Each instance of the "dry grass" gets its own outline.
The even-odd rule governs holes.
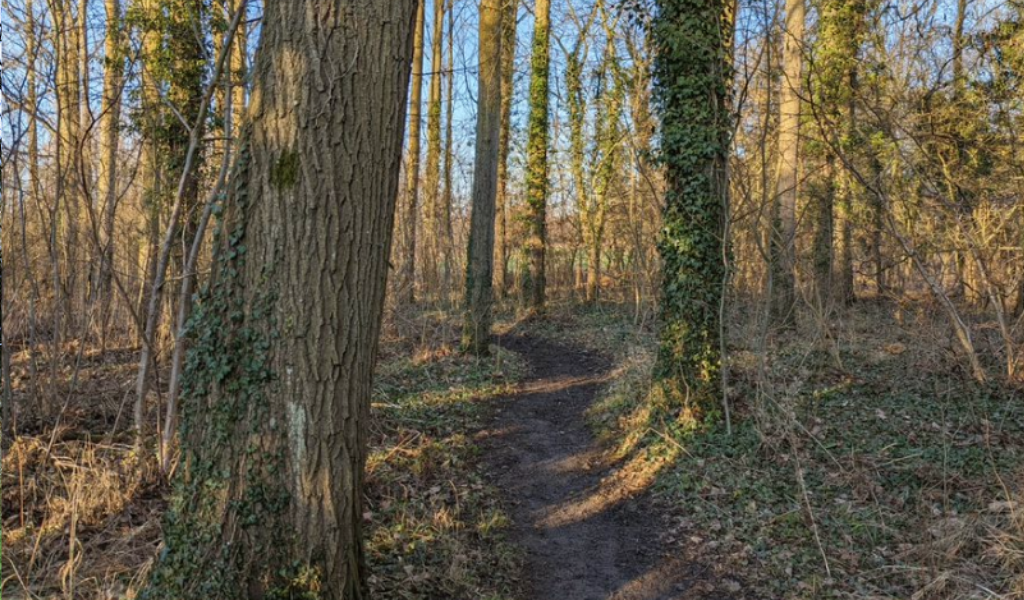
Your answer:
[[[161,523],[168,489],[159,473],[154,452],[136,453],[127,429],[137,353],[131,350],[98,351],[71,343],[56,353],[61,365],[51,372],[41,354],[35,382],[26,352],[14,356],[14,376],[20,435],[4,455],[2,469],[2,592],[3,598],[108,600],[136,598],[162,543]],[[489,362],[467,358],[457,353],[458,320],[440,311],[391,312],[382,341],[374,403],[365,519],[373,598],[504,598],[512,582],[518,559],[502,539],[509,522],[493,490],[484,484],[476,462],[473,432],[487,412],[485,400],[505,390],[517,375],[518,360],[502,352]],[[151,421],[155,424],[159,401],[153,396]],[[156,429],[147,432],[148,447],[155,447]]]
[[[7,597],[44,598],[131,598],[160,541],[159,520],[164,504],[154,461],[140,461],[131,447],[82,441],[61,442],[49,447],[41,438],[23,437],[16,440],[3,460],[3,502],[4,592]]]

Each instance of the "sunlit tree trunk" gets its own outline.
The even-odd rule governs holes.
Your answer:
[[[602,65],[602,87],[597,101],[596,144],[597,149],[592,204],[586,212],[587,218],[584,223],[584,236],[588,249],[588,271],[586,297],[588,303],[596,302],[599,298],[602,274],[602,252],[607,215],[613,181],[619,173],[620,146],[622,133],[620,120],[623,106],[621,77],[615,43],[614,29],[606,22],[607,38]]]
[[[516,44],[519,0],[504,0],[502,6],[502,74],[501,87],[502,99],[500,141],[500,153],[498,167],[498,192],[496,226],[496,249],[494,277],[495,293],[500,299],[506,295],[509,285],[508,263],[509,257],[508,252],[509,184],[508,180],[509,176],[508,162],[511,148],[511,132]]]
[[[822,5],[817,44],[816,60],[810,75],[816,120],[825,143],[825,171],[824,191],[812,199],[817,223],[813,252],[816,290],[820,305],[826,306],[832,303],[847,304],[853,300],[852,215],[854,187],[853,178],[842,159],[852,160],[856,133],[857,63],[866,32],[867,1],[861,0],[829,0]]]
[[[153,600],[281,598],[367,599],[361,534],[363,481],[372,374],[377,352],[401,159],[416,7],[413,0],[380,3],[375,0],[272,0],[266,3],[249,115],[216,242],[214,272],[193,321],[194,336],[184,383],[181,463],[164,528],[164,550],[141,597]],[[307,33],[322,29],[335,34],[322,38]]]
[[[786,329],[795,325],[796,311],[796,236],[797,216],[802,78],[805,8],[804,0],[787,0],[784,37],[782,94],[780,107],[778,179],[776,193],[777,211],[774,229],[772,265],[773,269],[772,310],[773,321]]]
[[[586,37],[588,33],[584,27],[575,44],[572,52],[567,55],[565,73],[569,128],[569,168],[580,218],[580,235],[577,239],[573,254],[574,292],[586,289],[585,296],[586,300],[591,300],[589,282],[584,281],[582,260],[579,256],[579,241],[589,250],[590,231],[592,227],[592,208],[586,170],[586,142],[585,135],[587,111],[587,101],[583,79],[583,60],[587,51]],[[586,254],[589,260],[591,255]]]
[[[437,294],[441,292],[442,268],[441,254],[444,237],[441,214],[442,208],[441,170],[442,138],[442,90],[445,7],[447,0],[434,0],[434,20],[433,24],[431,72],[428,100],[427,151],[425,179],[426,196],[424,226],[424,245],[425,253],[424,280],[426,289],[431,293]]]
[[[53,284],[54,290],[53,323],[54,345],[59,346],[72,323],[72,304],[79,270],[75,265],[79,243],[78,237],[79,195],[80,191],[78,161],[80,154],[78,150],[81,112],[80,99],[80,73],[79,42],[80,32],[70,0],[54,0],[49,4],[53,25],[53,42],[55,67],[55,89],[57,130],[54,147],[56,170],[56,180],[51,238],[53,249]]]
[[[656,103],[660,111],[667,191],[663,229],[659,244],[663,265],[660,344],[655,374],[659,389],[678,410],[678,419],[683,426],[698,423],[717,412],[721,375],[721,303],[726,273],[723,248],[728,204],[728,161],[731,134],[732,32],[734,28],[734,5],[724,0],[658,0],[652,34]]]
[[[404,254],[401,265],[400,290],[400,301],[407,304],[413,304],[416,299],[417,222],[419,217],[419,186],[420,176],[423,64],[425,33],[425,0],[419,0],[416,15],[414,50],[412,66],[412,86],[409,113],[408,152],[407,150],[404,224]]]
[[[141,434],[145,419],[145,400],[149,385],[149,371],[155,356],[155,323],[152,327],[148,324],[160,311],[159,294],[156,288],[158,255],[160,251],[161,215],[163,188],[163,164],[160,139],[160,128],[163,112],[160,96],[160,84],[156,74],[158,57],[161,51],[159,32],[147,23],[142,32],[141,80],[142,144],[138,177],[141,183],[146,224],[146,265],[143,291],[137,313],[148,321],[139,333],[142,345],[139,369],[136,378],[136,398],[133,414],[133,418],[137,441],[141,440]],[[157,0],[144,0],[140,8],[147,15],[152,15],[158,8]]]
[[[500,152],[501,104],[502,0],[480,0],[478,101],[475,160],[470,237],[466,281],[466,314],[463,335],[463,349],[477,355],[488,354],[490,338],[495,231],[495,216]]]
[[[550,29],[550,0],[537,0],[534,9],[535,16],[531,71],[528,130],[526,179],[527,229],[526,251],[529,261],[529,288],[526,292],[526,300],[533,311],[543,311],[546,297],[546,258],[547,236],[546,226],[548,181],[549,111]]]
[[[117,183],[118,173],[119,126],[124,69],[124,58],[122,50],[122,24],[119,0],[105,0],[106,26],[104,49],[104,75],[101,111],[100,167],[98,181],[98,194],[103,210],[103,227],[101,261],[99,279],[98,296],[100,304],[100,329],[105,342],[108,329],[112,292],[112,281],[116,247],[115,230],[118,195]]]

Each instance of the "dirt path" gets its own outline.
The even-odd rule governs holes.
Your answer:
[[[657,537],[663,522],[643,494],[632,496],[622,492],[622,486],[605,485],[615,474],[586,426],[585,413],[609,375],[611,363],[603,357],[535,337],[514,337],[503,341],[504,347],[524,355],[532,372],[516,394],[500,401],[494,423],[485,443],[491,473],[512,507],[515,540],[525,553],[525,600],[675,600],[730,598],[713,592],[706,579],[706,569],[665,555]]]

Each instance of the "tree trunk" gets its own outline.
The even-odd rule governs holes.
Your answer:
[[[105,0],[106,21],[103,95],[101,107],[101,135],[100,168],[98,183],[98,194],[102,203],[103,217],[102,253],[98,286],[98,296],[100,304],[100,329],[105,347],[112,299],[112,281],[116,247],[115,232],[117,201],[117,161],[119,145],[119,127],[124,68],[122,49],[122,31],[119,0]]]
[[[425,255],[424,280],[426,289],[431,293],[437,294],[441,293],[441,246],[444,242],[444,233],[441,229],[442,224],[441,205],[442,96],[443,54],[445,11],[446,0],[434,0],[434,20],[433,27],[431,73],[428,101],[428,142],[426,172],[426,201],[424,225],[424,241]]]
[[[470,238],[469,242],[466,287],[466,316],[463,334],[463,349],[477,355],[486,355],[489,349],[491,318],[495,228],[495,208],[498,185],[502,99],[501,94],[502,0],[480,0],[478,108]]]
[[[796,311],[796,239],[802,80],[805,9],[804,0],[786,0],[786,21],[784,34],[783,79],[780,108],[778,180],[776,194],[777,212],[773,238],[773,269],[772,310],[773,322],[784,328],[795,327]]]
[[[812,252],[812,263],[814,278],[814,298],[818,309],[824,311],[830,310],[832,299],[834,229],[835,231],[834,211],[837,193],[837,168],[835,155],[831,154],[826,155],[824,175],[826,179],[823,190],[819,191],[811,200],[814,220],[814,234]]]
[[[526,299],[531,309],[536,312],[543,311],[546,298],[546,250],[547,240],[546,225],[548,182],[549,106],[550,34],[550,0],[536,0],[535,12],[527,151],[526,195],[527,209],[527,231],[526,252],[529,258],[529,286]]]
[[[508,175],[508,162],[511,145],[511,129],[514,83],[514,74],[519,0],[504,0],[502,20],[502,79],[501,83],[502,103],[501,111],[500,152],[498,167],[498,189],[495,271],[494,283],[497,297],[504,298],[507,293],[509,285],[508,262],[508,214],[509,208]]]
[[[140,331],[142,354],[136,381],[136,399],[133,412],[133,420],[137,441],[141,441],[141,435],[145,420],[145,400],[149,385],[149,370],[155,355],[155,325],[149,326],[150,312],[159,313],[160,308],[157,278],[158,257],[160,253],[161,214],[163,190],[163,165],[159,131],[163,110],[160,98],[160,84],[155,73],[156,65],[160,52],[160,33],[147,24],[143,29],[142,37],[141,102],[143,116],[141,127],[143,140],[140,158],[139,177],[141,181],[146,222],[146,263],[144,289],[137,312],[147,323]],[[144,0],[140,8],[149,16],[159,9],[156,0]]]
[[[620,119],[624,102],[615,41],[615,32],[605,13],[607,38],[602,67],[602,83],[597,100],[596,148],[595,183],[593,197],[593,204],[587,212],[588,218],[584,230],[589,244],[588,273],[586,296],[587,303],[594,303],[599,300],[602,272],[602,250],[604,243],[604,233],[611,189],[619,168],[620,144],[622,135]]]
[[[409,113],[408,150],[406,165],[406,184],[404,224],[404,247],[405,255],[401,264],[400,291],[400,301],[406,304],[415,304],[417,237],[417,232],[420,162],[422,106],[423,62],[425,31],[425,0],[419,0],[416,15],[414,50],[412,66],[412,86]]]
[[[721,381],[721,302],[726,274],[724,245],[728,197],[727,168],[731,133],[732,33],[734,26],[734,4],[720,0],[658,0],[659,13],[653,28],[654,71],[661,121],[667,191],[663,230],[658,246],[663,260],[660,345],[655,371],[658,387],[678,410],[677,420],[684,426],[695,425],[716,413]]]
[[[184,380],[182,436],[183,458],[165,526],[165,548],[142,598],[171,599],[207,597],[224,599],[317,597],[326,600],[366,599],[361,538],[363,472],[372,375],[380,327],[400,166],[413,37],[414,0],[380,3],[373,0],[280,0],[267,3],[249,116],[217,238],[214,274],[195,316],[194,339]]]
[[[454,99],[454,35],[455,23],[454,0],[448,0],[448,35],[447,39],[446,86],[445,150],[443,171],[444,185],[441,212],[443,239],[442,247],[444,276],[443,287],[446,305],[450,300],[452,293],[452,283],[454,267],[453,254],[455,250],[454,237],[452,226],[453,188],[452,165],[454,152],[453,131]]]

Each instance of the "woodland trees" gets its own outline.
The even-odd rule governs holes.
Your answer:
[[[316,595],[325,599],[365,597],[361,536],[362,480],[371,379],[383,306],[387,261],[398,183],[416,10],[412,1],[381,5],[375,2],[322,3],[317,0],[283,0],[265,4],[266,17],[254,70],[253,98],[216,237],[214,269],[193,325],[195,340],[185,377],[182,435],[183,460],[165,527],[165,549],[143,598],[219,597],[234,598]],[[339,29],[340,34],[317,40],[323,27]],[[318,93],[326,81],[332,93]]]
[[[4,429],[12,433],[66,432],[72,423],[102,423],[104,439],[127,446],[159,477],[179,475],[167,558],[151,593],[174,598],[174,577],[200,587],[259,579],[236,559],[277,569],[298,552],[295,541],[253,532],[208,574],[188,571],[213,555],[181,553],[183,548],[210,548],[257,520],[314,536],[308,570],[287,575],[330,582],[331,589],[358,590],[358,492],[369,379],[381,312],[401,337],[442,338],[472,354],[487,354],[493,322],[543,313],[549,303],[592,314],[623,304],[638,331],[660,331],[655,387],[688,426],[727,417],[731,342],[753,340],[761,374],[772,372],[772,355],[805,340],[845,374],[843,327],[873,309],[891,314],[906,332],[928,331],[927,347],[980,383],[1018,385],[1024,372],[1024,152],[1024,19],[1018,6],[999,2],[916,0],[911,8],[889,0],[654,0],[435,0],[425,1],[217,0],[7,0],[3,13],[4,52],[2,133],[5,381]],[[84,410],[75,405],[95,379],[81,371],[92,361],[110,368],[107,377],[132,386]],[[339,572],[318,569],[316,562],[336,559]],[[255,69],[250,56],[258,32],[262,39]]]

